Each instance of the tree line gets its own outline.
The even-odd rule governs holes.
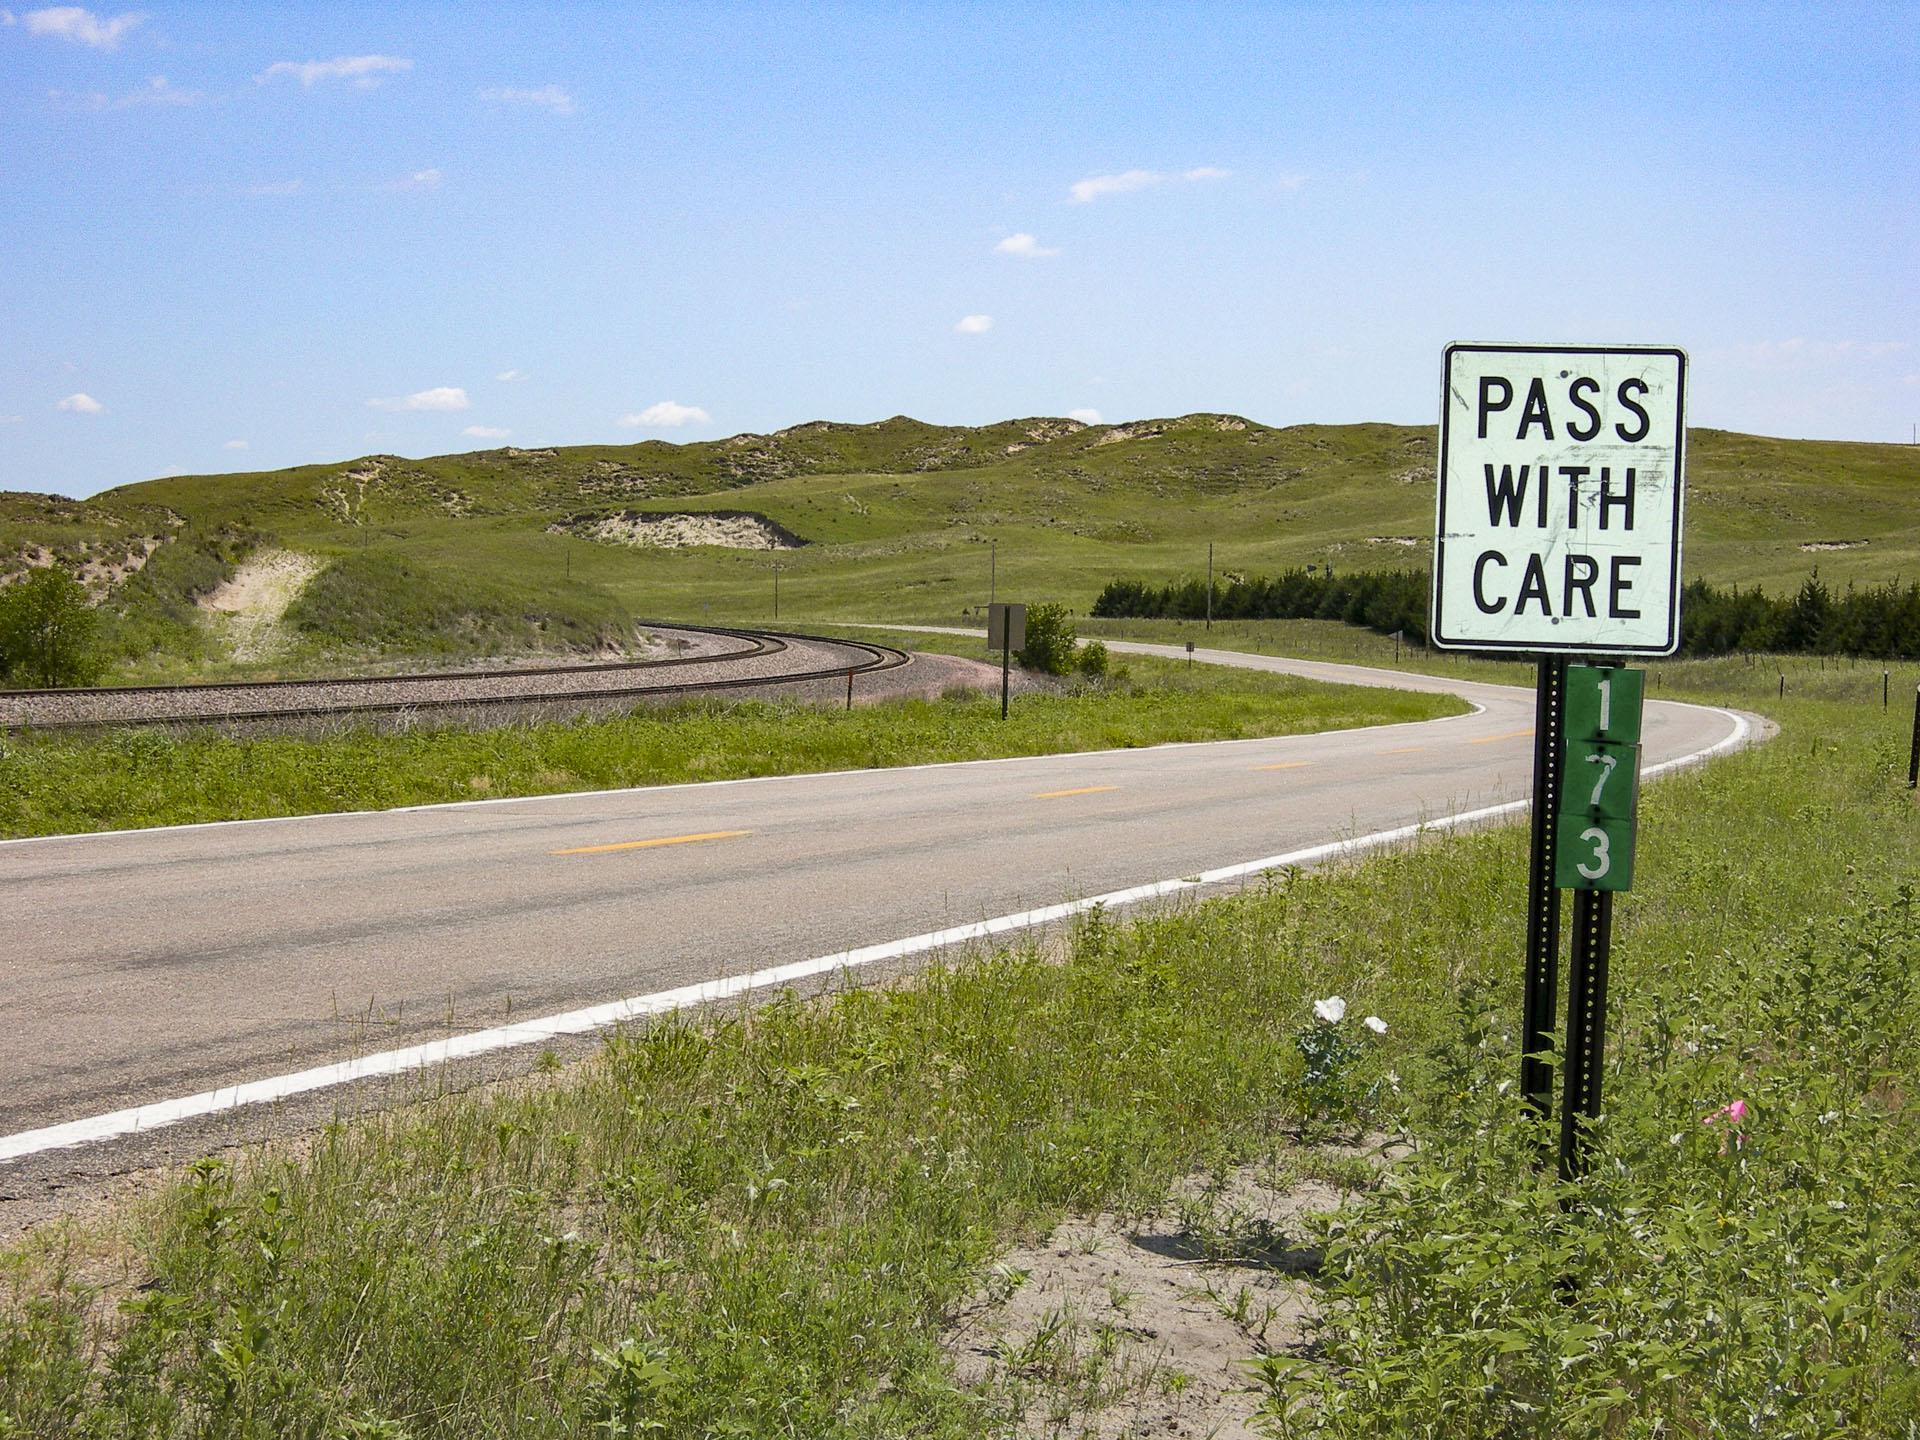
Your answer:
[[[1723,588],[1701,579],[1688,582],[1681,593],[1681,655],[1708,656],[1742,652],[1817,653],[1884,659],[1920,659],[1920,583],[1888,582],[1833,590],[1815,570],[1792,596],[1772,597],[1760,589]],[[1270,577],[1233,576],[1214,584],[1211,613],[1215,619],[1328,619],[1426,643],[1430,579],[1423,569],[1358,571],[1336,576],[1295,568]],[[1110,581],[1090,610],[1095,617],[1201,619],[1208,614],[1208,582],[1191,577],[1160,586],[1133,579]]]

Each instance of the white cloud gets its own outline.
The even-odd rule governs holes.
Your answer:
[[[1027,259],[1047,258],[1061,254],[1058,248],[1042,247],[1031,233],[1020,232],[1008,236],[993,247],[996,253]]]
[[[97,48],[111,49],[116,47],[122,35],[138,25],[144,17],[137,13],[124,13],[111,19],[104,19],[81,7],[53,7],[27,12],[20,17],[30,34],[58,37]]]
[[[16,424],[23,423],[25,418],[23,415],[0,415],[0,425]]]
[[[48,92],[48,98],[55,103],[98,112],[143,107],[185,107],[200,104],[206,99],[204,92],[183,90],[174,87],[162,76],[152,76],[145,87],[116,98],[99,91],[80,93],[55,90]]]
[[[386,74],[408,72],[414,63],[411,59],[381,55],[364,55],[321,61],[295,62],[277,61],[255,77],[257,83],[264,84],[281,75],[296,77],[305,89],[323,80],[345,79],[359,88],[370,88],[378,84]]]
[[[432,191],[440,188],[444,179],[443,172],[435,167],[410,173],[406,176],[386,182],[381,188],[390,191],[404,192],[411,191]]]
[[[1097,425],[1102,423],[1102,417],[1099,410],[1091,408],[1080,408],[1067,411],[1067,417],[1087,425]]]
[[[1862,361],[1875,361],[1902,354],[1913,347],[1906,341],[1815,340],[1796,337],[1777,341],[1764,341],[1735,346],[1718,353],[1736,363],[1763,369],[1799,369]]]
[[[1273,182],[1277,188],[1288,191],[1296,191],[1300,189],[1307,183],[1309,176],[1303,173],[1295,172],[1284,172],[1275,177]]]
[[[476,425],[465,427],[461,433],[466,436],[481,439],[504,439],[513,433],[508,429],[488,426]]]
[[[460,411],[470,408],[470,402],[465,389],[457,387],[435,387],[400,398],[375,398],[366,403],[372,408],[393,412],[433,412]]]
[[[84,393],[75,393],[57,401],[57,409],[67,412],[92,415],[102,413],[105,407],[94,398]]]
[[[258,183],[247,187],[246,192],[250,197],[280,197],[300,194],[304,187],[303,181],[297,179]]]
[[[249,449],[249,442],[244,439],[231,439],[224,443],[222,448],[229,451],[244,451]]]
[[[1133,169],[1117,173],[1087,177],[1070,185],[1070,198],[1077,203],[1088,203],[1106,196],[1135,192],[1173,182],[1193,183],[1227,179],[1232,172],[1218,167],[1202,166],[1175,173]]]
[[[509,369],[497,374],[495,378],[497,382],[508,383],[516,382],[527,378],[526,372],[518,369]]]
[[[980,314],[971,314],[961,318],[953,327],[955,332],[966,335],[984,334],[992,328],[994,322],[991,316]]]
[[[481,90],[479,94],[482,99],[496,104],[520,106],[543,109],[557,115],[571,115],[575,108],[573,97],[559,85],[551,85],[535,88],[495,87]]]
[[[672,400],[664,400],[648,407],[642,411],[622,416],[616,423],[625,428],[676,428],[688,425],[702,425],[711,423],[711,416],[701,407],[684,405]]]

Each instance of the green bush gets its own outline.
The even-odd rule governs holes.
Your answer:
[[[1019,663],[1025,668],[1052,675],[1068,674],[1074,666],[1076,633],[1064,606],[1055,602],[1028,606],[1024,648],[1016,653]]]
[[[0,590],[0,682],[19,687],[44,688],[85,685],[98,677],[101,667],[97,642],[98,620],[83,586],[63,569],[51,566],[34,571],[27,579]]]

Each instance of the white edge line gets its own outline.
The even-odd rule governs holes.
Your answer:
[[[0,1137],[0,1164],[46,1151],[93,1143],[370,1078],[392,1076],[507,1049],[536,1044],[682,1008],[1049,923],[1101,908],[1127,906],[1260,873],[1366,852],[1431,833],[1456,829],[1528,809],[1530,800],[1517,800],[1249,861],[873,945],[463,1035]],[[1745,715],[1715,708],[1735,726],[1729,735],[1706,749],[1648,768],[1649,775],[1700,762],[1744,744],[1752,730]]]

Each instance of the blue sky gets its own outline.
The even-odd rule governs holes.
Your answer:
[[[490,446],[702,439],[816,419],[871,420],[901,412],[947,424],[1082,411],[1110,420],[1215,409],[1272,423],[1436,420],[1441,346],[1456,338],[1676,343],[1691,351],[1693,422],[1778,435],[1905,441],[1920,412],[1920,6],[1322,6],[806,7],[218,6],[0,10],[0,487],[80,494],[158,474],[268,468],[380,451],[417,455]]]

